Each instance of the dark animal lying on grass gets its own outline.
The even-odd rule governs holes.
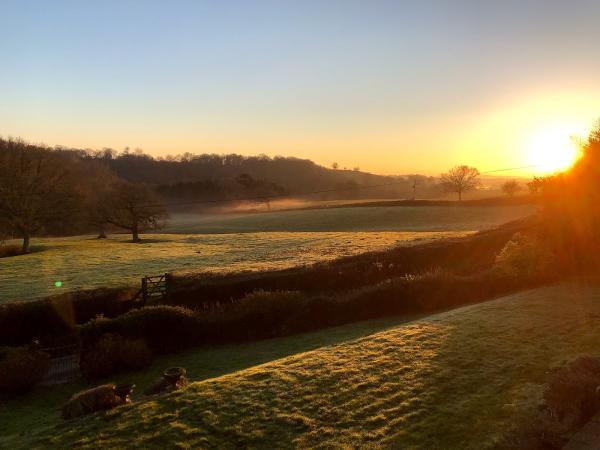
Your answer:
[[[135,386],[134,384],[125,384],[119,385],[111,384],[107,384],[79,392],[73,395],[62,408],[62,416],[65,420],[83,416],[91,413],[110,409],[130,402],[129,396],[133,390]]]
[[[166,369],[161,378],[157,379],[153,385],[143,393],[148,396],[166,393],[182,388],[188,384],[188,380],[186,376],[186,368],[177,367]]]

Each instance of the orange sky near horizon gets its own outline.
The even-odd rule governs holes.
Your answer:
[[[306,158],[328,167],[336,161],[341,169],[359,167],[364,171],[388,175],[416,173],[436,175],[454,165],[462,164],[473,165],[483,172],[515,167],[538,166],[525,169],[498,173],[503,176],[528,176],[552,172],[562,167],[574,150],[571,135],[585,139],[600,114],[600,94],[596,97],[585,94],[544,95],[525,101],[521,99],[513,104],[498,104],[488,110],[448,117],[428,117],[424,120],[401,121],[365,119],[359,123],[353,121],[330,128],[313,123],[304,125],[279,123],[274,132],[269,132],[271,124],[257,124],[250,119],[245,129],[237,129],[235,134],[218,128],[187,130],[188,134],[160,134],[161,127],[150,127],[138,122],[108,133],[106,141],[86,131],[84,124],[70,132],[59,132],[55,129],[41,127],[11,127],[27,140],[48,144],[98,149],[105,147],[121,150],[126,147],[139,148],[155,157],[185,153],[238,153],[246,155],[268,154]]]
[[[501,174],[523,176],[552,172],[573,160],[572,134],[584,139],[600,114],[600,62],[595,58],[600,32],[597,22],[600,3],[587,0],[528,2],[513,0],[490,2],[434,0],[415,2],[343,0],[290,2],[257,1],[205,2],[181,0],[175,5],[155,0],[93,2],[7,0],[3,5],[4,22],[0,32],[0,56],[7,70],[0,72],[0,137],[19,137],[32,142],[83,148],[139,148],[153,156],[208,153],[268,154],[306,158],[329,168],[334,161],[342,167],[389,175],[418,173],[435,176],[455,165],[468,164],[483,172],[521,166],[537,167]]]

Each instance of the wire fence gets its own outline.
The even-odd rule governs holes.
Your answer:
[[[51,385],[65,383],[78,377],[80,373],[80,348],[79,344],[72,344],[62,346],[42,348],[41,350],[50,356],[50,365],[47,373],[42,381],[42,384]]]

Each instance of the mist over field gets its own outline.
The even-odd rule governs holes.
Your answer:
[[[0,52],[3,68],[0,77],[0,449],[231,449],[600,450],[600,58],[600,2],[591,0],[483,1],[444,0],[144,1],[1,0]]]
[[[444,238],[460,236],[526,216],[536,210],[532,205],[501,207],[374,207],[318,209],[256,213],[173,214],[161,233],[146,234],[141,244],[131,246],[126,235],[116,234],[99,241],[93,235],[59,238],[37,238],[34,252],[18,261],[0,258],[0,298],[3,302],[28,299],[80,289],[127,285],[138,286],[142,277],[166,273],[253,271],[287,268],[400,245],[411,245]],[[54,284],[57,280],[62,284],[57,288]]]

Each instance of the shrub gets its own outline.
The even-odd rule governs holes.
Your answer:
[[[600,397],[598,391],[600,384],[600,358],[594,358],[585,356],[551,372],[548,383],[544,392],[544,404],[542,409],[518,425],[501,443],[500,448],[539,449],[557,450],[563,448],[570,436],[593,417],[600,409]]]
[[[122,365],[129,369],[135,370],[139,370],[149,366],[152,361],[152,353],[145,341],[142,339],[137,339],[133,340],[124,340],[121,345],[119,353],[119,360]]]
[[[87,322],[100,314],[110,317],[115,317],[129,310],[134,306],[132,300],[135,290],[127,288],[109,288],[75,292],[52,296],[41,300],[22,302],[13,302],[0,305],[0,345],[19,346],[28,344],[35,340],[40,340],[46,345],[52,346],[76,333],[76,325]]]
[[[27,348],[28,347],[13,347],[11,348],[3,348],[0,353],[0,390],[8,393],[19,394],[27,391],[43,379],[47,372],[49,367],[50,361],[49,355],[41,351]]]
[[[538,238],[518,232],[503,248],[497,256],[495,264],[496,269],[508,275],[516,277],[527,277],[546,276],[551,274],[554,260],[552,253]]]
[[[425,271],[433,267],[441,267],[460,274],[472,274],[491,268],[494,264],[497,254],[518,230],[529,229],[531,225],[527,220],[508,224],[497,229],[484,231],[468,237],[459,239],[451,239],[409,247],[400,247],[342,258],[309,266],[280,270],[249,273],[205,274],[192,277],[175,277],[168,300],[169,304],[184,306],[194,309],[208,304],[223,303],[230,303],[232,299],[238,300],[255,291],[300,291],[313,295],[347,292],[375,284],[410,273]]]
[[[261,290],[248,294],[231,307],[197,312],[180,307],[164,306],[148,307],[132,311],[113,319],[99,318],[79,327],[82,347],[86,353],[105,333],[117,334],[130,339],[143,339],[152,351],[158,353],[167,353],[195,345],[217,344],[247,341],[302,332],[359,321],[395,315],[429,312],[479,301],[525,287],[531,287],[531,280],[509,277],[496,271],[487,271],[476,275],[458,276],[443,270],[430,270],[421,274],[394,278],[378,284],[335,296],[276,290],[272,292]]]
[[[122,342],[122,338],[117,335],[107,333],[98,339],[96,343],[85,351],[82,351],[80,364],[83,375],[88,379],[101,378],[113,374],[119,370],[119,348]]]
[[[240,322],[240,329],[245,329],[247,338],[258,337],[268,337],[284,335],[293,331],[289,325],[295,318],[303,313],[307,297],[298,291],[271,291],[258,290],[243,297],[230,313],[234,319]]]
[[[163,306],[153,306],[130,311],[114,319],[100,318],[95,319],[79,327],[81,341],[84,351],[107,333],[117,334],[130,339],[143,339],[152,351],[158,353],[167,353],[181,349],[198,342],[197,336],[202,330],[198,317],[193,311],[181,307]]]
[[[22,254],[22,247],[18,245],[0,245],[0,258],[7,257],[17,256]]]
[[[82,352],[81,361],[81,370],[85,377],[89,379],[101,378],[126,370],[138,370],[143,368],[149,366],[152,360],[152,353],[146,344],[143,339],[128,340],[117,334],[106,333],[102,336],[91,346],[86,351]]]

